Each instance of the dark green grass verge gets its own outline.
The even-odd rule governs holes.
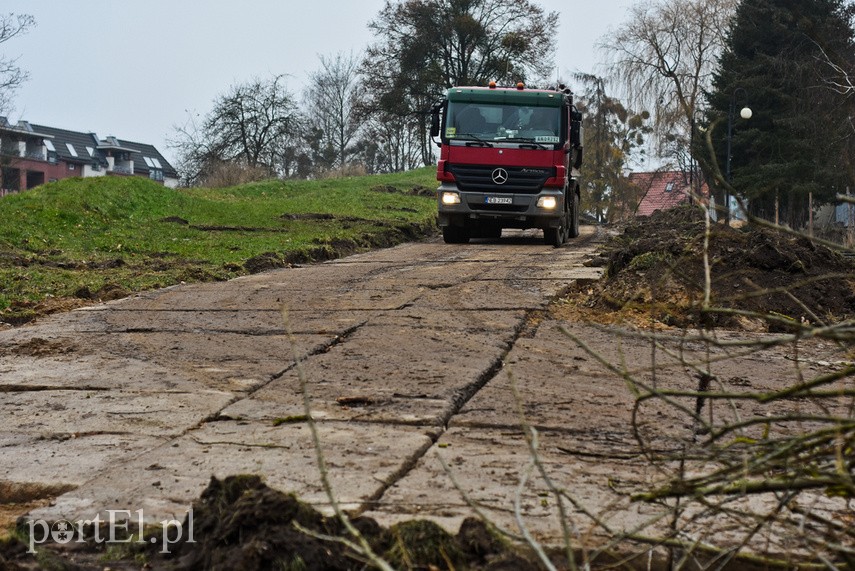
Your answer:
[[[0,321],[19,325],[41,314],[182,282],[224,280],[290,264],[329,259],[371,248],[387,246],[432,234],[435,230],[434,169],[429,167],[406,173],[309,181],[270,181],[223,189],[169,189],[139,177],[111,177],[64,180],[0,199]]]

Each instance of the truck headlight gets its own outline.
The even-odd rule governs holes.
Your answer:
[[[441,202],[445,205],[456,205],[461,203],[460,195],[456,192],[443,192],[441,196]]]
[[[537,207],[550,210],[557,208],[557,201],[556,197],[552,196],[543,196],[538,199],[537,203]]]

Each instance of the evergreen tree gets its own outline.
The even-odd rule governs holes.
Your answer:
[[[808,216],[808,195],[812,192],[815,203],[827,202],[851,180],[851,158],[848,152],[853,133],[852,116],[853,105],[846,93],[834,88],[835,76],[853,66],[852,8],[843,0],[743,0],[739,7],[709,95],[709,121],[715,125],[714,139],[718,164],[722,173],[726,172],[726,144],[728,114],[732,112],[731,182],[738,195],[747,200],[752,214],[768,219],[774,217],[776,196],[780,206],[780,220],[795,228],[803,226]],[[754,114],[749,120],[740,119],[739,109],[748,105]]]

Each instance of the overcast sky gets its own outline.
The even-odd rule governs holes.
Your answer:
[[[0,45],[6,57],[20,57],[18,64],[31,75],[29,80],[18,92],[9,119],[98,134],[101,139],[111,134],[125,140],[153,144],[171,161],[175,153],[166,147],[177,126],[187,122],[189,111],[204,115],[211,107],[213,99],[235,83],[278,74],[288,74],[290,91],[299,96],[310,73],[319,68],[318,56],[352,52],[358,54],[375,40],[366,26],[384,6],[384,0],[203,0],[147,0],[137,3],[96,0],[1,0],[0,12],[33,14],[37,25],[26,35]],[[627,8],[638,0],[602,0],[598,2],[534,0],[547,10],[561,13],[555,62],[564,78],[576,71],[595,72],[601,59],[595,48],[598,40],[625,20]]]

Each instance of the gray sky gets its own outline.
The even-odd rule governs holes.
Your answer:
[[[165,142],[174,135],[174,126],[185,124],[190,111],[205,115],[217,95],[224,92],[231,84],[276,74],[289,74],[289,91],[299,96],[309,74],[319,68],[318,56],[361,51],[375,40],[366,27],[384,5],[384,0],[244,0],[240,2],[233,0],[147,0],[137,3],[97,0],[2,0],[0,11],[33,14],[37,24],[28,34],[0,45],[5,56],[20,57],[18,64],[30,73],[30,79],[18,92],[9,118],[105,136],[113,135],[126,140],[153,144],[172,161],[174,155]],[[547,10],[561,13],[555,62],[564,78],[576,71],[595,71],[600,59],[595,43],[625,20],[627,7],[638,0],[605,0],[598,2],[535,0]]]

